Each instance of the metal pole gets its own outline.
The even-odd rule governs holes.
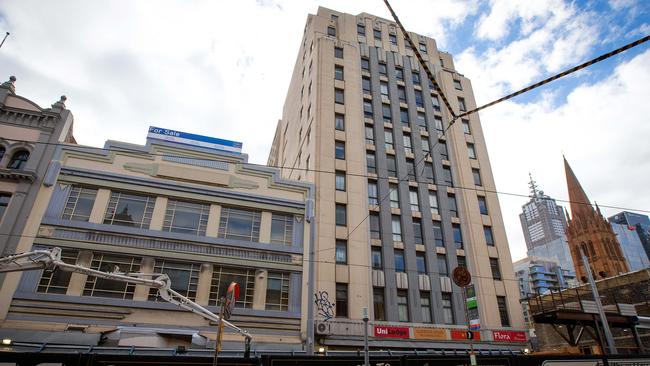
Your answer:
[[[313,190],[312,190],[305,209],[306,213],[305,217],[307,222],[310,224],[310,231],[308,245],[309,255],[308,268],[308,284],[307,289],[308,293],[307,298],[307,330],[306,351],[307,355],[312,356],[314,355],[315,338],[314,325],[314,298],[312,297],[315,293],[315,253],[316,225],[314,215],[314,207]]]
[[[617,354],[616,347],[613,338],[600,298],[595,282],[592,276],[590,265],[581,247],[580,249],[581,257],[593,295],[594,301],[596,305],[602,325],[604,335],[609,349],[609,353],[613,354]]]
[[[470,364],[473,365],[477,365],[474,352],[473,343],[473,333],[472,333],[471,332],[471,328],[467,303],[467,295],[466,291],[467,287],[462,287],[461,289],[462,291],[464,306],[467,325],[467,332],[466,336],[472,334],[472,339],[469,336],[468,338],[470,345]]]
[[[368,320],[369,322],[368,313],[368,309],[369,308],[365,307],[362,310],[363,319],[364,325],[364,364],[365,366],[369,366],[369,350],[368,329]]]
[[[10,34],[11,33],[7,32],[6,33],[2,41],[1,43],[0,41],[0,49],[2,46],[5,42],[5,41]]]
[[[221,296],[221,302],[220,306],[221,306],[219,321],[218,326],[218,332],[216,340],[215,349],[215,354],[213,364],[213,366],[218,366],[218,355],[221,350],[221,344],[224,331],[224,318],[226,298]]]

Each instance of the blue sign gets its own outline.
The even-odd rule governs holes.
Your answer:
[[[216,138],[194,134],[156,127],[150,126],[147,137],[148,138],[166,141],[207,148],[237,153],[241,153],[242,149],[242,143],[234,141]]]

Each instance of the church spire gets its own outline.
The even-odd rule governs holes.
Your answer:
[[[587,196],[566,159],[563,156],[568,190],[571,210],[571,215],[574,219],[578,216],[584,216],[592,213],[593,209]]]

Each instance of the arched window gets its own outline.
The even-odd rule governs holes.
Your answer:
[[[582,251],[585,256],[590,257],[590,254],[585,243],[586,242],[581,242],[580,246],[581,246]]]
[[[594,247],[592,241],[588,241],[588,247],[591,253],[591,256],[596,256],[596,251],[595,253]]]
[[[24,150],[22,150],[15,153],[14,154],[8,166],[9,169],[22,169],[28,160],[30,155],[28,151]]]

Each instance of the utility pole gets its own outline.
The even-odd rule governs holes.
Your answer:
[[[369,350],[368,329],[368,323],[369,319],[368,314],[368,310],[367,306],[362,308],[362,313],[364,325],[364,364],[365,366],[369,366]]]
[[[7,32],[6,33],[2,41],[1,43],[0,41],[0,49],[2,46],[5,42],[5,41],[10,34],[11,33]]]
[[[592,276],[590,265],[581,247],[580,250],[581,257],[589,283],[591,287],[593,296],[603,328],[603,332],[609,349],[609,353],[613,354],[617,354],[617,350],[614,341],[600,298],[595,282]]]

